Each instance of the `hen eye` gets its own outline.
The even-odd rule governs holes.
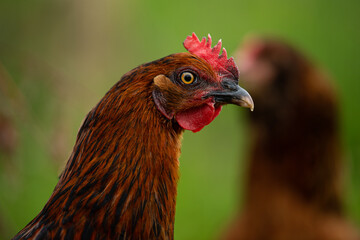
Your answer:
[[[189,72],[183,72],[181,75],[181,79],[183,83],[188,84],[190,84],[194,82],[195,78],[193,74]]]

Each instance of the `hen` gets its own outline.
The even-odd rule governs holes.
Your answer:
[[[181,138],[184,129],[197,132],[212,121],[220,112],[223,104],[230,103],[253,108],[253,103],[249,94],[238,86],[238,70],[232,58],[228,59],[225,51],[219,56],[221,49],[221,41],[212,49],[210,37],[201,41],[194,34],[185,40],[184,46],[191,53],[177,53],[140,66],[127,73],[111,88],[94,108],[87,115],[79,131],[73,151],[53,193],[43,209],[27,226],[16,235],[13,239],[173,239],[175,208],[176,199]]]
[[[245,200],[243,211],[229,227],[223,239],[265,240],[321,240],[338,239],[347,240],[360,238],[344,218],[343,205],[341,197],[341,186],[339,176],[341,169],[341,155],[338,116],[338,102],[333,88],[327,78],[317,69],[298,51],[293,47],[280,40],[259,38],[247,41],[237,54],[240,66],[241,80],[251,93],[257,106],[254,113],[247,116],[251,127],[252,142],[250,146],[247,179],[245,189]]]

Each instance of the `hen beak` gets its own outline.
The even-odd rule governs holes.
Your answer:
[[[254,108],[254,103],[249,93],[244,89],[239,86],[235,81],[231,80],[223,80],[222,85],[225,91],[215,91],[211,92],[206,96],[209,97],[213,97],[216,103],[225,104],[234,104],[243,107],[251,108],[250,109],[252,112]]]

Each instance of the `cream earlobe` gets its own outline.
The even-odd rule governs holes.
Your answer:
[[[165,87],[168,82],[171,82],[171,80],[164,75],[157,75],[154,79],[154,89],[152,93],[153,99],[156,106],[159,111],[167,118],[171,120],[173,118],[174,114],[175,113],[169,110],[167,105],[167,101],[162,91]]]

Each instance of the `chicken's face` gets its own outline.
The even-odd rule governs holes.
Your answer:
[[[238,85],[238,72],[236,66],[230,65],[224,67],[216,65],[209,60],[198,55],[187,53],[180,53],[171,55],[161,60],[162,64],[166,65],[167,73],[157,75],[154,79],[153,99],[159,111],[168,119],[174,119],[184,129],[195,132],[199,131],[215,119],[221,111],[222,105],[230,103],[253,109],[253,102],[249,94]],[[225,59],[228,60],[225,51]],[[219,57],[217,52],[217,59]]]
[[[317,93],[310,91],[310,89],[314,89],[313,73],[307,59],[293,47],[285,42],[278,39],[268,38],[251,38],[244,42],[236,54],[241,74],[240,81],[249,91],[257,104],[257,111],[250,115],[251,121],[254,125],[261,124],[268,130],[269,136],[277,134],[282,134],[286,135],[289,129],[299,126],[298,119],[305,119],[307,109],[314,109],[315,102],[320,102],[312,97],[316,96],[319,98]],[[294,122],[298,126],[291,126]],[[306,108],[307,105],[312,108]]]
[[[305,72],[303,68],[305,64],[302,56],[298,53],[290,46],[280,40],[268,38],[251,38],[244,42],[236,54],[241,74],[240,81],[252,94],[255,100],[258,104],[259,110],[265,107],[269,109],[277,109],[281,112],[283,108],[278,108],[284,101],[291,102],[297,101],[294,97],[300,95],[296,92],[303,88],[303,81],[299,80]]]
[[[266,101],[267,97],[268,97],[266,91],[270,91],[273,88],[281,88],[282,85],[285,90],[287,85],[290,84],[288,80],[293,80],[290,75],[296,70],[297,55],[291,47],[281,41],[265,38],[251,38],[246,40],[236,54],[240,68],[241,76],[241,82],[248,88],[250,92],[254,92],[254,96],[261,97]]]

